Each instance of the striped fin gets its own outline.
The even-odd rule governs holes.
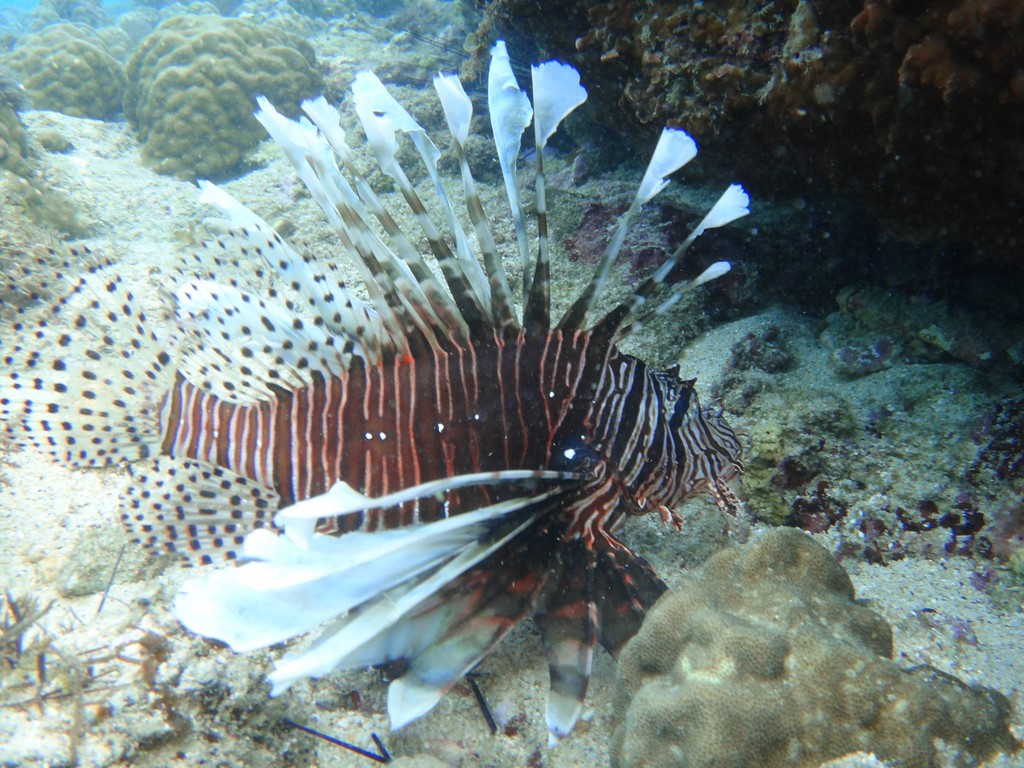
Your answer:
[[[122,520],[132,538],[158,554],[173,553],[181,555],[192,564],[207,564],[217,560],[231,560],[238,557],[247,533],[271,524],[271,517],[279,502],[273,491],[223,468],[197,461],[160,457],[144,468],[131,467],[132,482],[121,499]]]
[[[666,589],[651,567],[610,535],[595,542],[593,549],[577,541],[563,543],[556,553],[550,584],[534,617],[542,636],[549,662],[550,682],[547,722],[553,743],[570,733],[582,712],[593,663],[594,647],[598,641],[613,654],[638,630],[647,610]]]
[[[513,219],[523,272],[523,296],[530,296],[529,247],[527,233],[516,178],[515,165],[520,149],[522,135],[534,115],[529,99],[520,89],[515,77],[504,41],[498,40],[491,50],[491,61],[488,77],[488,104],[493,136]]]
[[[97,268],[89,272],[32,327],[18,322],[12,329],[13,343],[4,354],[5,373],[0,380],[0,420],[13,443],[34,445],[71,466],[109,466],[123,459],[134,460],[146,457],[160,449],[159,415],[165,390],[174,376],[164,340],[149,330],[146,315],[120,276],[108,269]],[[75,316],[70,323],[56,322],[56,317]]]
[[[578,542],[564,543],[557,553],[557,575],[552,576],[550,585],[544,595],[543,608],[533,615],[541,634],[548,658],[550,683],[547,710],[547,723],[552,743],[567,735],[573,728],[583,710],[583,703],[588,688],[598,630],[598,608],[593,596],[594,551]]]
[[[622,646],[639,630],[648,610],[666,590],[666,586],[648,562],[619,542],[611,540],[615,543],[600,547],[597,553],[597,561],[593,569],[592,593],[598,605],[599,627],[598,639],[602,646],[612,654],[617,655]]]
[[[434,77],[434,84],[449,126],[452,142],[460,167],[466,205],[485,264],[492,298],[491,312],[497,329],[509,328],[518,329],[519,325],[513,308],[510,289],[504,267],[468,163],[465,146],[468,139],[472,114],[472,103],[457,76],[440,74]]]
[[[312,534],[287,528],[284,537],[261,531],[247,539],[242,553],[245,563],[240,568],[225,570],[184,587],[175,602],[176,615],[194,632],[224,641],[237,651],[251,650],[291,639],[359,606],[443,563],[484,533],[486,523],[500,518],[510,510],[507,505],[482,509],[429,524],[371,533],[352,532],[340,537]]]
[[[645,307],[649,298],[655,294],[695,240],[708,229],[723,226],[749,213],[749,196],[739,184],[732,184],[671,256],[648,278],[636,288],[632,296],[607,314],[595,327],[599,333],[608,334],[609,338],[622,338],[641,329],[651,318],[664,313],[675,304],[688,292],[727,273],[732,266],[727,262],[715,262],[696,278],[675,287],[660,302],[651,307]]]
[[[682,130],[665,128],[662,133],[640,185],[628,209],[620,216],[615,232],[604,253],[589,283],[581,294],[560,320],[558,328],[565,331],[571,331],[583,328],[588,313],[593,308],[609,278],[610,271],[623,245],[631,220],[640,210],[642,206],[666,187],[668,183],[667,177],[682,167],[697,155],[697,147],[692,138]]]
[[[359,200],[368,212],[379,222],[395,248],[397,256],[404,262],[415,278],[428,306],[435,313],[440,327],[457,340],[464,340],[467,331],[464,320],[458,309],[441,287],[416,247],[407,238],[352,160],[351,153],[339,124],[341,114],[322,97],[302,102],[302,108],[328,141],[352,181]]]
[[[541,545],[557,548],[561,538],[544,534],[537,517],[562,505],[566,486],[558,486],[532,496],[517,496],[435,522],[372,533],[349,533],[337,538],[311,532],[309,523],[322,516],[356,513],[395,501],[391,496],[372,499],[343,487],[280,512],[285,529],[283,538],[257,531],[246,539],[243,567],[219,572],[185,588],[176,600],[175,613],[184,624],[197,633],[223,640],[237,650],[249,650],[300,635],[333,618],[312,647],[284,657],[271,677],[276,695],[303,677],[320,677],[334,670],[405,660],[405,675],[391,684],[389,708],[395,728],[427,712],[454,683],[495,645],[513,625],[530,613],[545,577],[533,566]],[[401,495],[432,493],[435,486],[451,489],[480,483],[482,476],[468,474],[397,492]],[[567,477],[560,472],[489,472],[491,482],[510,485],[528,478]]]
[[[355,108],[381,170],[394,180],[414,214],[442,271],[465,320],[471,327],[494,327],[489,311],[490,303],[489,286],[477,261],[471,252],[466,235],[454,214],[454,210],[437,173],[437,163],[440,153],[424,130],[392,96],[372,72],[360,72],[352,85]],[[406,133],[413,142],[432,181],[441,204],[455,245],[454,253],[435,227],[426,210],[425,206],[395,158],[397,147],[394,134],[396,129]]]
[[[548,247],[548,227],[544,165],[543,158],[547,142],[563,120],[586,100],[587,92],[580,84],[579,74],[572,66],[555,61],[550,61],[531,67],[534,103],[535,152],[537,167],[535,186],[538,233],[538,252],[530,291],[525,300],[524,325],[528,335],[539,335],[548,333],[550,324],[550,269]]]
[[[444,325],[443,318],[454,316],[442,306],[429,302],[410,267],[380,240],[369,225],[368,215],[357,192],[343,176],[334,158],[334,149],[309,121],[296,122],[280,115],[266,99],[260,97],[255,115],[274,140],[283,148],[307,189],[336,231],[342,244],[355,256],[353,262],[359,270],[373,306],[393,343],[407,353],[409,338],[422,333],[429,341],[434,341],[434,334],[465,339],[465,325],[460,314],[454,313],[457,323],[449,328]]]

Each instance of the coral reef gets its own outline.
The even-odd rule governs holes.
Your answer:
[[[821,337],[824,344],[833,350],[833,364],[839,372],[853,377],[873,373],[890,367],[899,360],[916,363],[952,360],[983,368],[1000,368],[1018,372],[1024,365],[1024,329],[1007,322],[1000,312],[970,312],[924,294],[861,286],[843,288],[837,296],[838,312],[830,316]],[[860,343],[849,344],[855,337]]]
[[[713,765],[812,766],[862,749],[896,764],[928,768],[941,764],[935,741],[940,740],[952,751],[940,759],[960,766],[1019,747],[1008,728],[1009,703],[1000,693],[965,683],[928,666],[904,669],[892,660],[892,630],[878,614],[855,600],[853,586],[836,560],[804,534],[786,528],[767,532],[743,549],[728,549],[712,557],[700,571],[664,597],[650,613],[640,632],[622,651],[614,703],[617,724],[612,748],[615,768]]]
[[[142,158],[157,171],[186,178],[219,177],[240,166],[245,156],[265,134],[252,115],[256,95],[264,95],[284,111],[293,113],[301,99],[317,95],[322,85],[314,68],[315,58],[311,47],[301,38],[267,25],[258,26],[246,20],[202,15],[173,17],[164,22],[142,42],[127,64],[129,86],[124,102],[125,115],[143,143]]]
[[[24,37],[11,54],[4,57],[4,63],[19,75],[34,108],[52,110],[73,116],[106,119],[120,114],[125,81],[122,66],[107,49],[95,30],[77,23],[63,23],[48,27]]]
[[[19,174],[25,173],[28,168],[27,158],[29,153],[26,132],[17,113],[25,107],[25,96],[23,90],[4,69],[0,66],[0,168]]]
[[[40,29],[46,26],[63,22],[69,22],[83,24],[92,27],[101,27],[106,21],[106,14],[102,0],[41,0],[32,13],[32,25],[34,29]]]
[[[622,142],[638,127],[677,124],[694,133],[710,154],[727,153],[730,167],[739,162],[754,191],[816,195],[828,187],[862,197],[893,232],[912,238],[946,237],[964,244],[972,261],[995,259],[1022,268],[1014,227],[1024,207],[1024,182],[1017,170],[1024,162],[1024,78],[1019,63],[1024,57],[1024,6],[1014,0],[942,0],[936,3],[904,3],[893,0],[864,0],[863,4],[829,0],[783,0],[681,4],[642,0],[585,4],[576,0],[539,4],[518,0],[498,0],[487,5],[486,17],[473,39],[482,51],[495,31],[548,55],[572,59],[592,88],[593,116],[618,130]]]

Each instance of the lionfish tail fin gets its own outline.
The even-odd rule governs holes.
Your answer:
[[[76,467],[111,466],[121,460],[143,459],[158,450],[161,439],[160,416],[164,400],[163,393],[175,375],[165,348],[168,342],[154,334],[145,312],[119,273],[103,263],[94,266],[34,324],[14,323],[3,357],[4,374],[0,374],[0,421],[9,438],[18,445],[34,445],[61,461]],[[115,342],[128,336],[127,343]]]

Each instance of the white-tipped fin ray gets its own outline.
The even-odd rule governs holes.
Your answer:
[[[548,332],[550,324],[550,300],[549,291],[550,271],[548,247],[548,229],[544,164],[544,154],[548,140],[555,132],[562,121],[586,100],[587,92],[580,84],[578,71],[568,65],[553,60],[531,67],[534,102],[535,153],[537,165],[536,185],[536,205],[538,228],[538,245],[537,258],[524,311],[524,326],[528,333],[538,335]]]
[[[639,188],[630,206],[620,217],[614,233],[588,285],[559,322],[558,327],[566,330],[582,328],[588,312],[592,309],[608,279],[609,274],[625,240],[630,222],[643,205],[665,188],[668,183],[668,176],[681,168],[697,154],[696,144],[690,136],[681,130],[665,128],[662,133]]]
[[[523,268],[524,296],[529,296],[529,249],[525,223],[517,185],[515,165],[520,151],[522,135],[532,119],[533,111],[528,97],[519,87],[512,69],[505,42],[498,40],[491,50],[491,61],[488,78],[488,104],[493,135],[512,215]]]

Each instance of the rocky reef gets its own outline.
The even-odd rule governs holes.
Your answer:
[[[621,653],[614,704],[616,723],[612,760],[615,768],[724,766],[809,767],[861,750],[901,766],[969,765],[1000,752],[1014,752],[1019,746],[1009,731],[1009,703],[1000,693],[963,682],[926,665],[905,669],[892,659],[892,630],[871,608],[857,601],[849,578],[835,559],[803,533],[778,528],[765,533],[745,547],[724,550],[707,561],[701,571],[659,600],[638,634]]]
[[[1016,225],[1024,205],[1024,182],[1017,171],[1024,162],[1024,6],[1012,0],[943,0],[937,3],[903,3],[892,0],[772,0],[764,2],[678,4],[639,0],[591,4],[568,0],[540,5],[519,0],[500,0],[487,5],[487,15],[476,37],[481,44],[498,31],[546,55],[570,58],[592,85],[593,118],[607,123],[624,142],[668,123],[691,130],[708,155],[727,151],[730,168],[738,163],[757,196],[806,193],[817,185],[862,198],[888,229],[905,238],[940,237],[960,243],[974,261],[992,259],[1021,268]]]

